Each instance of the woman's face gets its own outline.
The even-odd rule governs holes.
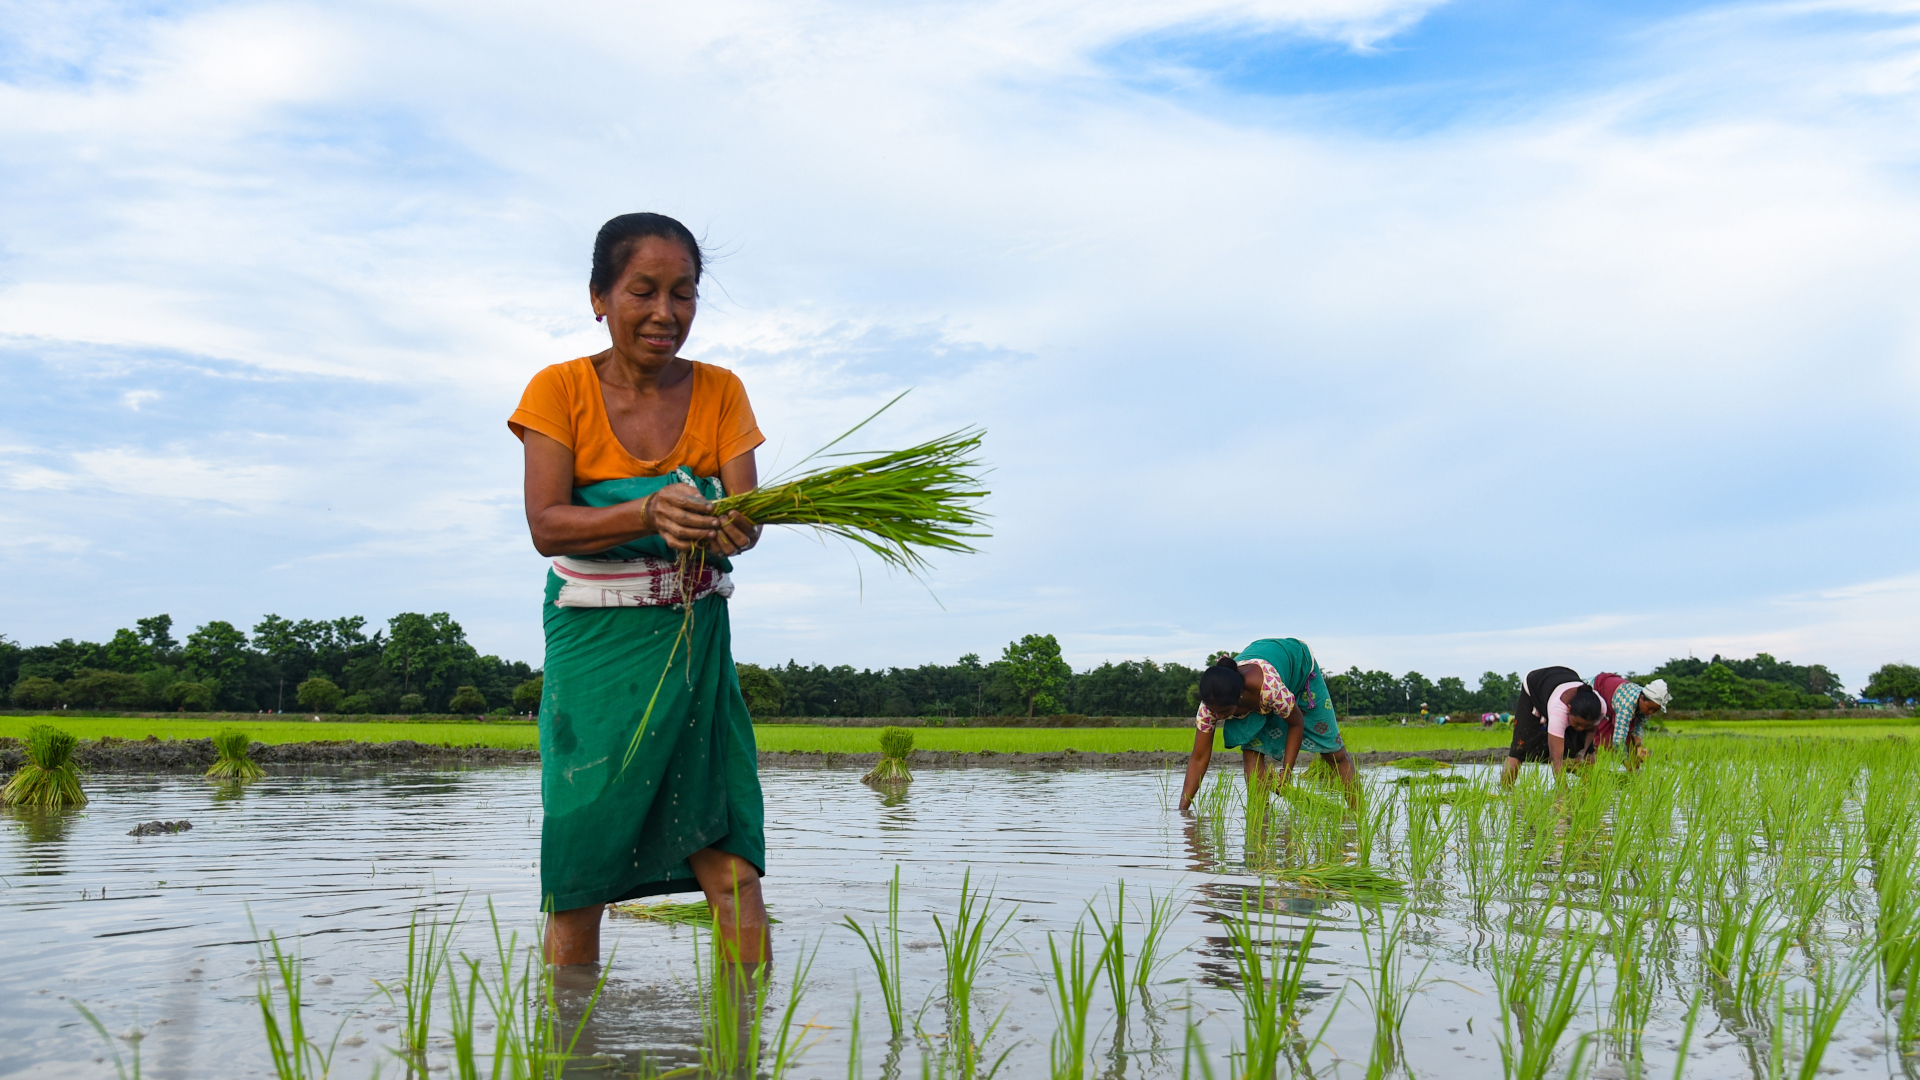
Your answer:
[[[615,353],[647,367],[659,367],[675,358],[689,335],[696,308],[696,284],[692,257],[683,244],[667,238],[647,237],[635,245],[623,274],[606,295],[591,297],[596,314],[605,316]]]

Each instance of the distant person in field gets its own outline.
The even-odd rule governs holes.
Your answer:
[[[1590,736],[1602,719],[1604,707],[1600,696],[1569,667],[1548,667],[1528,672],[1522,681],[1522,689],[1515,706],[1512,739],[1503,772],[1503,782],[1511,784],[1524,762],[1545,762],[1551,765],[1556,781],[1562,774],[1566,762],[1586,754]]]
[[[1624,754],[1628,770],[1636,769],[1647,754],[1642,738],[1648,721],[1653,713],[1664,710],[1672,698],[1664,679],[1653,680],[1644,686],[1615,673],[1600,673],[1593,678],[1592,686],[1603,701],[1603,717],[1595,730],[1594,745],[1609,747]]]
[[[1358,787],[1354,766],[1343,744],[1324,677],[1308,646],[1295,638],[1257,640],[1235,655],[1223,654],[1201,674],[1199,686],[1200,706],[1196,718],[1196,733],[1178,809],[1188,811],[1211,762],[1215,730],[1220,730],[1226,748],[1240,748],[1248,781],[1268,777],[1278,759],[1280,783],[1288,783],[1301,748],[1317,753],[1339,774],[1351,793]]]
[[[711,513],[713,499],[757,486],[755,449],[763,440],[741,382],[732,372],[680,357],[695,314],[703,257],[697,241],[681,222],[656,214],[627,214],[606,222],[595,241],[588,299],[612,338],[606,351],[547,367],[534,376],[508,426],[524,443],[526,512],[535,549],[552,558],[543,605],[546,651],[539,724],[543,813],[541,868],[547,962],[562,965],[597,963],[602,912],[607,903],[666,893],[702,891],[711,905],[717,937],[737,961],[758,964],[769,956],[767,922],[760,882],[765,866],[764,813],[753,733],[730,653],[730,558],[754,546],[760,530],[737,513],[723,520]],[[695,548],[704,554],[684,583],[675,557]],[[692,598],[691,640],[681,640],[683,587]]]

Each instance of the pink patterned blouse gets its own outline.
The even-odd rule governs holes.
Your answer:
[[[1295,696],[1287,687],[1271,664],[1264,660],[1253,658],[1244,662],[1258,666],[1262,674],[1259,713],[1285,715],[1295,707]],[[1196,727],[1200,732],[1211,733],[1217,728],[1217,720],[1203,702],[1196,716]]]

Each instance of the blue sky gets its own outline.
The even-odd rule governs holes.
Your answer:
[[[1920,9],[1909,3],[1700,4],[1221,0],[1093,5],[1034,3],[597,5],[8,3],[0,23],[0,574],[0,632],[20,642],[95,637],[162,610],[184,623],[449,610],[483,650],[538,663],[540,577],[518,504],[518,448],[502,423],[534,370],[603,347],[583,294],[592,231],[611,214],[649,208],[682,216],[717,254],[687,354],[740,372],[769,438],[762,466],[799,457],[905,387],[916,389],[873,433],[874,449],[979,422],[989,429],[995,535],[978,557],[942,559],[928,590],[798,534],[774,536],[742,564],[733,610],[739,659],[887,665],[988,654],[1024,632],[1055,632],[1076,666],[1137,656],[1185,660],[1262,635],[1302,636],[1331,664],[1466,675],[1553,663],[1641,670],[1671,655],[1757,652],[1832,664],[1856,687],[1878,663],[1920,659],[1920,442],[1911,435],[1920,397]]]

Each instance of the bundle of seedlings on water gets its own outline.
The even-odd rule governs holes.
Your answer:
[[[48,808],[83,806],[87,799],[80,786],[76,769],[70,759],[77,739],[69,733],[46,725],[35,725],[29,730],[25,743],[26,761],[0,791],[0,805]]]
[[[864,783],[892,785],[911,782],[912,778],[907,759],[912,750],[913,736],[909,730],[893,726],[882,728],[879,738],[881,758],[874,768],[861,778]]]
[[[704,928],[712,923],[712,914],[709,903],[705,899],[697,901],[679,902],[670,901],[647,903],[617,903],[609,905],[609,911],[614,914],[645,921],[677,926],[684,925]],[[768,917],[769,924],[777,924],[779,920]]]
[[[264,775],[264,770],[249,757],[250,739],[247,733],[238,729],[228,728],[211,737],[219,758],[205,773],[208,778],[247,780],[254,780]]]

